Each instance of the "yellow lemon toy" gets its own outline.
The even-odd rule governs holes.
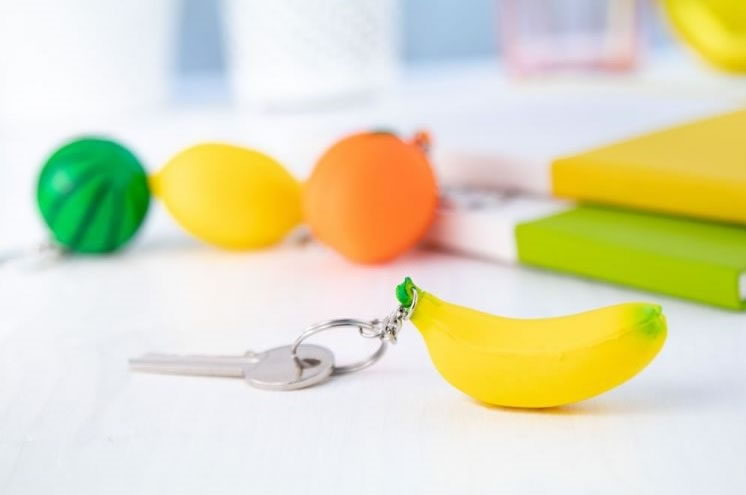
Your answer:
[[[203,241],[223,248],[238,250],[265,247],[281,240],[301,221],[301,185],[274,159],[257,151],[226,144],[206,143],[191,147],[177,154],[156,174],[149,179],[154,194],[160,197],[172,215],[184,229]]]
[[[620,304],[573,315],[539,319],[518,319],[496,316],[446,302],[418,288],[407,278],[397,289],[397,297],[402,305],[410,308],[410,320],[422,334],[433,362],[440,373],[449,383],[463,392],[485,403],[509,407],[539,408],[563,405],[593,397],[622,383],[639,373],[660,352],[666,337],[666,322],[659,305],[640,303]]]

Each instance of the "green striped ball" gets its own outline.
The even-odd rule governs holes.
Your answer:
[[[86,253],[101,253],[114,251],[130,240],[143,222],[150,203],[150,194],[146,173],[138,159],[126,148],[110,140],[95,138],[84,138],[72,141],[55,151],[45,164],[39,176],[37,191],[37,201],[42,216],[57,242],[71,251]]]

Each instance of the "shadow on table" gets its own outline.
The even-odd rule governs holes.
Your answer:
[[[129,255],[144,255],[157,254],[165,252],[170,253],[178,253],[204,251],[210,250],[210,246],[195,239],[185,233],[179,234],[163,234],[139,241],[136,237],[131,244],[122,251]]]
[[[737,381],[731,378],[708,382],[667,382],[651,383],[646,386],[629,387],[629,392],[625,389],[624,393],[609,393],[595,398],[564,406],[533,409],[496,406],[473,400],[482,407],[511,413],[561,416],[639,414],[648,414],[688,412],[732,405],[736,406],[746,402],[746,380]]]

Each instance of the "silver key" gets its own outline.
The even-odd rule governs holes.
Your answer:
[[[294,390],[318,384],[328,378],[334,370],[334,354],[328,349],[319,345],[303,344],[298,347],[294,356],[290,345],[274,348],[264,352],[256,353],[249,351],[241,356],[219,356],[181,355],[149,353],[129,361],[131,369],[146,372],[183,375],[219,377],[243,377],[253,387],[271,390]]]

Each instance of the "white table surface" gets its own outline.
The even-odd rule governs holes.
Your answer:
[[[746,315],[560,275],[418,250],[384,266],[354,266],[322,246],[292,244],[256,253],[223,253],[188,239],[156,204],[141,236],[125,252],[111,257],[66,259],[48,266],[9,265],[0,269],[0,494],[405,493],[738,493],[746,484]],[[638,378],[602,396],[564,408],[536,411],[491,408],[475,402],[444,383],[431,365],[420,335],[408,324],[395,347],[373,368],[298,392],[276,393],[251,389],[238,380],[132,374],[127,369],[127,358],[146,351],[232,353],[289,343],[304,326],[318,320],[344,316],[371,318],[385,315],[395,304],[392,288],[406,275],[444,299],[503,315],[530,317],[558,315],[629,300],[661,302],[669,319],[669,340],[658,358]],[[314,157],[341,132],[385,123],[407,130],[426,123],[442,146],[487,146],[501,139],[508,146],[556,139],[541,130],[543,110],[564,105],[616,105],[615,115],[600,116],[592,131],[600,139],[626,130],[629,121],[642,128],[746,103],[746,84],[689,70],[648,71],[634,78],[506,83],[489,64],[415,70],[387,94],[374,101],[322,113],[264,114],[233,110],[224,104],[192,105],[116,120],[4,130],[0,137],[0,223],[3,247],[21,244],[44,236],[33,206],[33,180],[40,160],[66,135],[89,129],[115,134],[137,149],[153,169],[181,147],[208,137],[236,141],[272,151],[300,175],[308,172]],[[348,332],[318,340],[334,347],[340,361],[354,358],[370,349]],[[620,98],[644,102],[620,109]]]

